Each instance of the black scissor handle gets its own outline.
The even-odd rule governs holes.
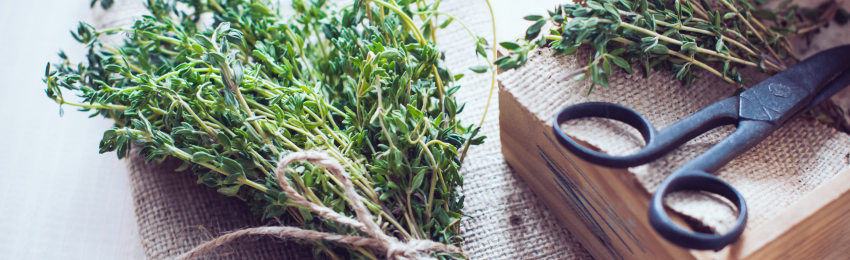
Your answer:
[[[594,151],[583,146],[577,143],[561,130],[560,125],[568,120],[591,117],[596,117],[616,120],[627,124],[638,130],[649,148],[657,132],[650,122],[640,114],[631,109],[617,104],[601,102],[587,102],[566,107],[556,115],[554,129],[557,138],[561,144],[568,150],[577,156],[589,162],[610,167],[624,168],[641,165],[653,160],[660,156],[646,148],[634,154],[623,156],[614,156]]]
[[[737,122],[738,104],[738,97],[732,97],[713,104],[683,119],[659,132],[654,127],[647,119],[634,110],[617,104],[601,102],[590,102],[572,105],[565,108],[556,115],[553,127],[559,142],[568,150],[577,156],[589,162],[609,167],[624,168],[642,165],[657,159],[697,136],[716,127]],[[588,117],[596,117],[612,119],[628,124],[640,132],[646,144],[644,148],[633,154],[622,156],[614,156],[594,151],[580,145],[568,136],[561,130],[560,125],[569,120]]]
[[[648,213],[650,223],[658,233],[669,241],[677,245],[688,248],[706,250],[718,250],[736,241],[743,232],[747,221],[747,207],[743,196],[729,184],[712,175],[699,171],[684,171],[675,173],[665,180],[653,196]],[[673,192],[684,190],[707,191],[721,196],[732,202],[738,208],[738,216],[735,226],[729,231],[724,234],[706,234],[687,231],[674,224],[665,211],[663,201],[665,196]]]
[[[649,209],[649,219],[654,229],[666,239],[677,245],[694,249],[719,249],[734,242],[743,232],[747,218],[747,209],[743,198],[738,191],[725,182],[707,173],[715,171],[763,139],[776,126],[769,122],[738,120],[738,97],[731,97],[711,105],[658,132],[647,119],[632,109],[612,103],[592,102],[568,106],[556,115],[553,128],[559,143],[572,153],[586,161],[604,166],[623,168],[641,165],[657,159],[693,138],[717,126],[739,123],[737,131],[704,153],[684,165],[668,177],[653,196]],[[673,223],[664,211],[663,199],[669,193],[683,190],[691,190],[712,192],[728,199],[737,206],[739,213],[737,222],[731,231],[721,235],[695,233],[681,229]],[[641,134],[647,145],[636,153],[624,156],[614,156],[594,151],[578,144],[561,130],[560,125],[569,120],[588,117],[597,117],[617,120],[636,128]]]

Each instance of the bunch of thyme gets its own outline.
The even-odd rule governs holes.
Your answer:
[[[786,68],[784,61],[794,58],[789,35],[810,33],[832,20],[842,24],[847,22],[847,12],[838,8],[834,1],[826,3],[816,9],[809,9],[789,6],[790,0],[786,0],[773,10],[758,9],[766,0],[719,0],[713,3],[706,0],[588,0],[580,3],[560,5],[546,17],[533,14],[524,18],[535,22],[526,32],[524,43],[504,42],[500,44],[512,54],[499,58],[495,63],[504,70],[520,67],[526,62],[528,51],[540,47],[547,46],[555,50],[555,54],[574,54],[581,45],[588,44],[596,51],[586,67],[566,74],[561,79],[573,78],[578,81],[589,77],[593,81],[588,94],[596,83],[606,87],[615,65],[631,73],[633,64],[642,64],[647,75],[654,69],[670,71],[673,76],[689,85],[696,77],[694,70],[706,70],[733,85],[741,86],[749,79],[743,78],[738,70],[745,67],[754,67],[763,72],[774,73]],[[554,28],[543,28],[549,22],[554,23]]]
[[[453,74],[444,66],[442,54],[435,46],[439,3],[411,0],[378,0],[356,1],[333,11],[325,0],[309,1],[293,0],[295,15],[285,19],[278,8],[264,0],[148,0],[146,6],[151,13],[137,20],[132,27],[99,29],[82,22],[72,36],[88,47],[87,62],[72,64],[63,53],[61,63],[45,68],[46,95],[63,107],[70,106],[115,120],[115,127],[104,133],[99,152],[116,151],[119,158],[128,157],[133,145],[148,162],[175,158],[185,161],[177,170],[193,172],[201,183],[247,202],[257,216],[306,229],[350,235],[362,235],[354,228],[321,219],[307,209],[291,205],[278,185],[274,171],[279,157],[293,151],[323,150],[340,161],[384,232],[401,240],[426,239],[457,245],[463,240],[458,234],[464,200],[456,190],[464,181],[458,171],[464,158],[458,151],[483,143],[485,136],[477,136],[478,128],[461,123],[456,116],[464,109],[453,97],[460,87],[456,82],[463,74]],[[286,177],[308,200],[349,216],[354,216],[339,180],[322,168],[302,162],[287,169]],[[376,259],[382,253],[355,246],[311,241],[316,258],[345,259]],[[118,32],[129,36],[120,46],[104,44],[97,37]],[[213,29],[202,29],[198,25],[203,13],[213,13]],[[71,91],[84,100],[78,103],[67,100],[63,91]],[[459,259],[463,255],[437,254],[438,259]],[[418,15],[423,22],[417,26],[411,18]],[[103,0],[101,5],[107,9],[112,2]]]

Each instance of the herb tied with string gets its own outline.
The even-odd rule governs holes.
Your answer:
[[[270,1],[211,0],[147,1],[146,6],[152,14],[139,18],[132,27],[99,30],[82,22],[72,36],[88,47],[87,62],[73,65],[63,53],[63,61],[55,66],[48,65],[45,73],[46,95],[63,107],[70,106],[115,120],[116,127],[105,132],[100,145],[100,153],[116,151],[120,159],[129,156],[132,144],[146,160],[160,162],[171,157],[185,161],[178,171],[190,171],[198,176],[198,182],[247,202],[257,216],[306,229],[350,235],[361,235],[352,227],[324,220],[308,210],[288,203],[274,173],[278,158],[292,151],[321,150],[340,161],[384,232],[401,240],[424,239],[460,245],[459,227],[464,200],[457,190],[464,180],[459,171],[466,149],[484,141],[477,128],[456,119],[463,108],[453,97],[460,87],[456,81],[464,75],[450,73],[435,45],[436,9],[440,2],[371,0],[354,2],[333,11],[325,1],[293,1],[294,15],[285,19]],[[322,168],[299,162],[286,169],[287,180],[310,201],[349,216],[354,216],[339,180]],[[311,240],[316,258],[343,259],[375,259],[382,254],[360,247]],[[102,43],[98,35],[124,33],[129,37],[119,46]],[[213,13],[213,29],[201,29],[197,25],[203,13]],[[64,92],[72,92],[84,100],[80,103],[69,101]],[[458,259],[463,255],[435,254],[438,259]],[[420,15],[425,25],[414,24],[413,15]],[[108,7],[113,1],[101,1],[101,6]]]
[[[742,77],[739,70],[745,67],[753,67],[768,73],[775,73],[786,68],[784,61],[794,58],[789,37],[798,34],[809,34],[832,21],[842,24],[847,22],[848,14],[833,1],[824,4],[816,9],[807,9],[788,5],[790,0],[785,1],[772,10],[758,9],[759,5],[766,4],[765,0],[719,0],[713,4],[705,0],[589,0],[582,3],[560,5],[547,16],[528,15],[524,19],[536,22],[526,30],[525,42],[502,42],[501,46],[510,51],[511,55],[502,57],[495,62],[503,70],[520,67],[525,63],[530,50],[544,46],[552,48],[556,54],[573,55],[580,46],[587,44],[594,49],[595,53],[586,67],[563,75],[562,80],[572,78],[579,81],[589,77],[593,81],[588,94],[596,83],[606,87],[616,65],[631,74],[634,63],[644,67],[647,77],[652,69],[670,71],[671,75],[689,85],[696,77],[694,70],[705,70],[733,85],[740,86],[749,80]],[[554,23],[554,28],[543,28],[549,22]]]

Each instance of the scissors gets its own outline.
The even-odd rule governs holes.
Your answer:
[[[716,171],[760,142],[791,119],[805,112],[850,84],[850,45],[845,45],[821,52],[785,70],[741,93],[713,104],[658,132],[647,119],[632,109],[612,103],[590,102],[568,106],[556,115],[554,125],[555,134],[561,145],[577,156],[589,162],[615,168],[624,168],[642,165],[662,157],[688,141],[716,127],[735,124],[737,128],[733,133],[705,152],[676,170],[661,184],[652,198],[648,212],[650,224],[662,237],[675,244],[686,248],[706,250],[718,250],[736,241],[743,232],[747,222],[747,207],[743,196],[729,184],[710,174]],[[709,234],[687,231],[674,224],[664,210],[663,199],[668,193],[685,190],[710,192],[726,198],[737,207],[738,214],[735,226],[725,234]],[[623,156],[614,156],[590,150],[578,144],[563,132],[559,126],[566,121],[589,117],[608,118],[626,123],[639,131],[647,145],[636,153]]]

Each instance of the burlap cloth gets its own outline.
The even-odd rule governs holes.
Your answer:
[[[592,101],[617,103],[633,109],[643,115],[660,130],[709,105],[732,95],[735,88],[705,71],[697,74],[703,79],[695,80],[692,86],[684,86],[665,72],[654,71],[648,79],[641,68],[631,75],[618,68],[611,78],[609,88],[598,87],[588,96],[589,81],[555,81],[565,73],[587,65],[592,49],[584,48],[576,55],[553,57],[550,49],[535,50],[524,67],[501,74],[499,79],[505,90],[511,93],[534,114],[551,125],[553,116],[565,106]],[[716,175],[733,186],[742,193],[749,207],[748,229],[752,229],[783,210],[803,196],[847,167],[850,150],[850,137],[812,119],[796,118],[746,153],[726,165]],[[623,155],[635,152],[645,145],[638,131],[622,123],[605,119],[594,118],[569,121],[560,127],[571,137],[584,141],[608,154]],[[669,174],[689,160],[704,152],[735,130],[732,125],[709,131],[662,158],[649,164],[628,169],[650,193],[654,191]],[[727,231],[735,222],[735,208],[723,199],[696,192],[680,192],[665,199],[666,204],[681,214],[687,215],[718,232]],[[748,70],[746,76],[754,79],[750,86],[767,77]]]
[[[461,228],[465,241],[462,246],[471,259],[590,259],[589,255],[524,182],[515,175],[503,159],[499,137],[497,97],[494,92],[493,101],[481,132],[488,137],[484,145],[473,147],[468,153],[462,168],[465,184],[461,191],[466,196],[463,222]],[[256,220],[244,202],[218,194],[215,190],[195,183],[197,178],[189,172],[174,172],[180,162],[170,161],[162,165],[144,163],[142,158],[135,156],[127,162],[141,238],[147,256],[152,259],[170,258],[188,250],[203,241],[228,231],[273,223],[262,223]],[[463,86],[456,95],[459,102],[466,102],[466,107],[460,116],[466,124],[478,123],[484,111],[490,84],[490,74],[474,74],[467,67],[486,64],[484,60],[478,60],[474,52],[475,42],[457,22],[438,32],[438,43],[440,50],[445,51],[446,64],[453,72],[467,74],[458,82]],[[241,239],[205,257],[212,259],[309,259],[313,257],[309,248],[269,237]],[[491,21],[484,1],[451,1],[442,2],[440,9],[463,20],[472,31],[492,41]]]

